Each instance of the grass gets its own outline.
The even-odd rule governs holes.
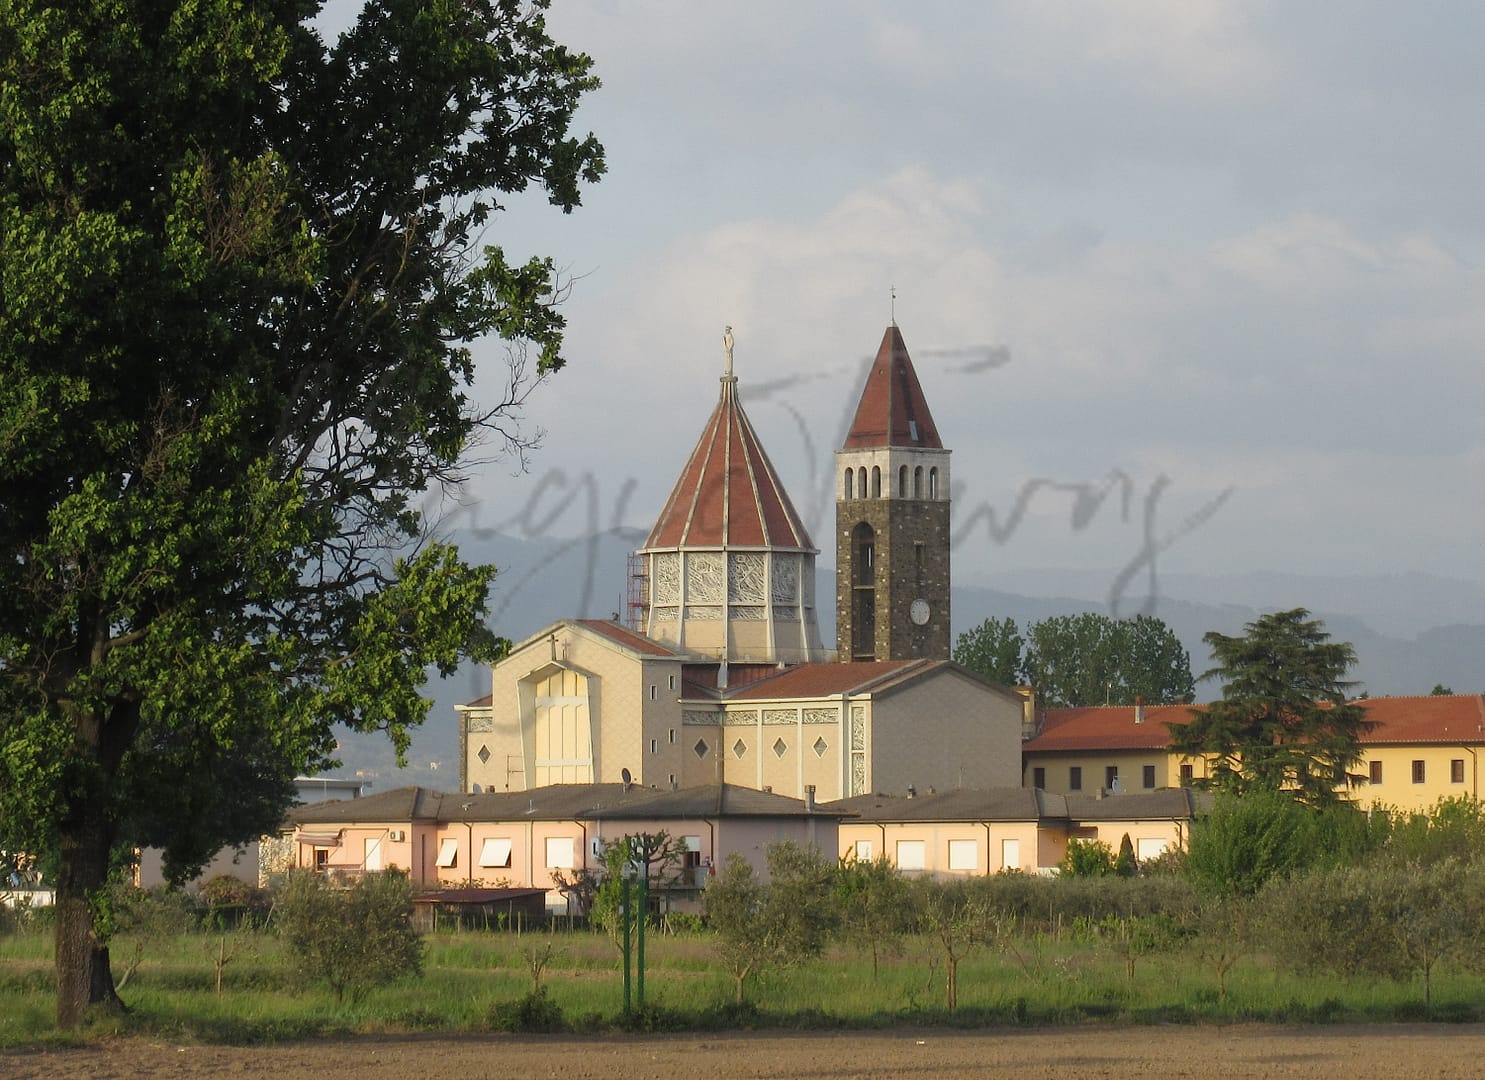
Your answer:
[[[581,931],[556,935],[540,998],[534,1000],[526,952],[545,943],[544,935],[466,932],[431,936],[424,976],[384,986],[338,1008],[325,987],[300,985],[275,936],[242,934],[217,996],[213,960],[221,936],[190,933],[145,944],[143,959],[122,992],[130,1012],[97,1020],[81,1037],[135,1033],[231,1044],[271,1043],[342,1033],[543,1029],[555,1017],[562,1028],[578,1032],[769,1028],[874,1028],[905,1025],[943,1026],[1058,1025],[1100,1023],[1383,1022],[1403,1020],[1477,1021],[1485,979],[1457,970],[1437,972],[1432,1009],[1424,1009],[1420,984],[1374,979],[1306,978],[1281,970],[1267,957],[1248,957],[1229,973],[1227,998],[1219,1001],[1214,973],[1189,951],[1142,956],[1129,980],[1120,957],[1072,940],[1022,942],[1023,965],[1007,953],[975,951],[960,964],[958,1010],[945,1011],[943,964],[927,939],[909,939],[899,956],[885,959],[875,980],[865,952],[838,946],[808,965],[773,971],[749,987],[750,1006],[733,1007],[733,983],[713,961],[709,937],[698,935],[649,938],[646,1010],[625,1016],[619,955],[606,937]],[[68,1042],[52,1028],[54,1004],[49,934],[0,936],[0,1047]],[[121,941],[114,953],[132,953],[132,945]]]

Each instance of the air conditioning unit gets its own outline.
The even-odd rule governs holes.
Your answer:
[[[393,842],[400,842],[405,840],[405,830],[393,829],[388,832],[389,840]]]

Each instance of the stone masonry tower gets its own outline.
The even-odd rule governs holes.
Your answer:
[[[943,448],[899,328],[889,325],[868,375],[846,441],[836,455],[837,630],[839,658],[842,662],[950,657],[950,498],[949,451]]]

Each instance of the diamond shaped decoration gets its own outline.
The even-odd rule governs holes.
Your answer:
[[[775,741],[772,748],[777,757],[782,758],[787,751],[787,745],[781,737]]]
[[[813,749],[817,756],[822,757],[826,753],[828,746],[823,737],[818,737],[813,745]]]
[[[482,764],[486,764],[491,756],[491,753],[487,746],[482,745],[478,751],[477,756]]]
[[[733,748],[734,755],[740,759],[746,755],[747,747],[743,740],[738,739]]]
[[[697,743],[693,746],[693,751],[698,758],[705,758],[709,749],[708,745],[704,739],[698,739]]]

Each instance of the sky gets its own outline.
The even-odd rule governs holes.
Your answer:
[[[717,399],[724,326],[732,326],[742,401],[823,555],[832,563],[832,461],[870,359],[895,315],[954,465],[955,580],[1003,588],[1020,571],[1067,568],[1138,594],[1150,573],[1425,574],[1485,583],[1485,376],[1484,213],[1485,6],[1473,3],[1057,2],[722,4],[556,0],[547,22],[556,40],[591,55],[602,83],[577,116],[606,145],[609,173],[566,218],[538,197],[513,199],[485,238],[515,257],[550,255],[568,278],[566,368],[532,393],[524,422],[545,434],[523,473],[507,460],[478,468],[453,521],[535,536],[650,527]],[[503,351],[481,344],[483,398],[500,391]]]

